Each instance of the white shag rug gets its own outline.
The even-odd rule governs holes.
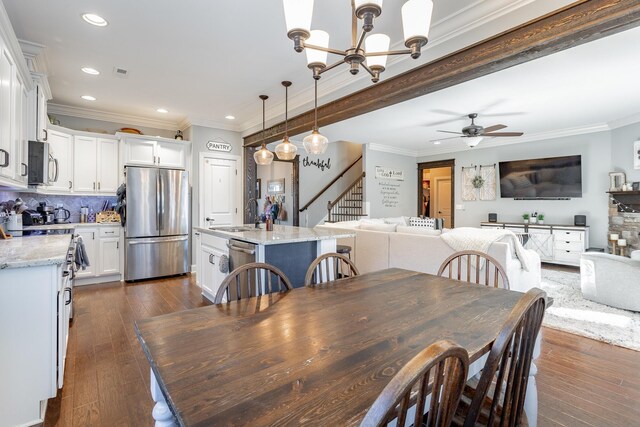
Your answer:
[[[615,308],[588,300],[583,298],[580,287],[580,274],[543,269],[541,287],[554,301],[545,314],[543,325],[619,346],[640,351],[640,313]]]

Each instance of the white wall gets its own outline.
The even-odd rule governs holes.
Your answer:
[[[499,221],[520,221],[523,213],[536,211],[545,214],[545,222],[549,224],[573,224],[573,216],[577,214],[587,215],[587,223],[590,227],[590,245],[596,247],[606,247],[606,237],[608,221],[608,210],[607,193],[609,180],[608,175],[611,168],[611,132],[598,133],[488,148],[479,147],[461,152],[417,158],[421,162],[455,158],[455,205],[463,204],[464,210],[455,210],[455,226],[478,226],[481,221],[486,221],[488,212],[497,212]],[[582,175],[583,197],[566,201],[554,200],[523,200],[503,199],[499,198],[499,187],[497,192],[498,198],[494,201],[461,201],[461,167],[465,166],[491,164],[503,161],[572,155],[582,155]]]
[[[418,186],[416,157],[373,150],[367,143],[365,150],[364,158],[366,171],[365,190],[366,199],[370,206],[370,218],[405,216],[415,216],[418,208],[417,191]],[[404,181],[388,180],[380,180],[375,177],[375,166],[404,171]],[[385,199],[389,201],[383,203]]]
[[[624,171],[628,182],[640,181],[640,169],[636,170],[633,169],[633,146],[634,142],[640,140],[640,122],[616,129],[611,132],[612,148],[612,167],[611,171]]]
[[[299,149],[300,159],[300,184],[299,197],[300,209],[305,205],[326,185],[362,154],[362,145],[341,141],[330,143],[324,155],[307,155],[304,149]],[[311,205],[308,210],[300,213],[300,227],[312,227],[318,224],[327,214],[327,203],[336,199],[363,171],[362,162],[355,165],[326,192]],[[304,159],[306,158],[321,165],[324,161],[325,166],[324,170],[313,164],[305,165]],[[326,167],[327,163],[331,167]]]

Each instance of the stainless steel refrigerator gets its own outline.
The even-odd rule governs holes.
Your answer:
[[[189,270],[189,187],[188,172],[180,170],[134,167],[126,167],[126,174],[125,280],[129,281],[187,273]]]

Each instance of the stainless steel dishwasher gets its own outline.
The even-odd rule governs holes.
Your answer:
[[[256,262],[257,250],[257,245],[252,243],[234,239],[230,239],[227,244],[229,251],[229,270],[232,271],[243,265]],[[250,295],[246,295],[247,289],[246,283],[248,276],[247,274],[242,274],[239,279],[241,292],[241,298],[246,298],[257,295],[258,291],[253,286]],[[237,299],[237,295],[238,289],[233,282],[229,287],[229,292],[228,299],[233,300]],[[255,284],[255,279],[251,281]]]

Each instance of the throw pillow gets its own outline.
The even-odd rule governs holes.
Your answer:
[[[420,227],[402,226],[398,226],[396,231],[399,233],[423,235],[438,236],[442,233],[441,230],[437,230],[431,229],[427,227]]]
[[[398,225],[396,224],[361,224],[360,228],[358,229],[365,230],[375,231],[388,232],[395,232]]]
[[[384,218],[384,222],[387,224],[396,224],[400,226],[406,226],[408,225],[407,218],[403,216],[399,216],[401,217]]]
[[[409,221],[409,225],[413,227],[425,227],[433,229],[435,229],[435,222],[436,224],[435,218],[423,218],[411,217]]]

